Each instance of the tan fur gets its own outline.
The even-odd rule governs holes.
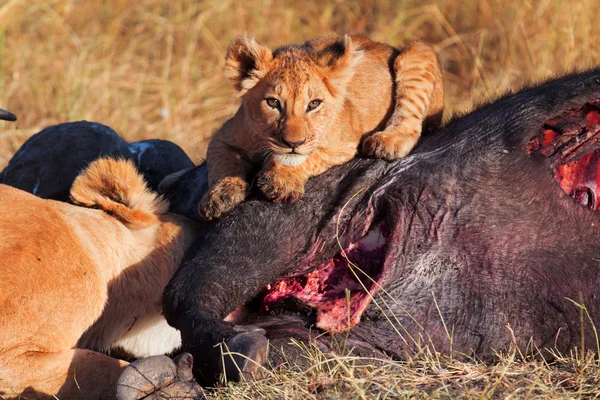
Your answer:
[[[73,183],[71,190],[71,198],[74,204],[86,207],[97,207],[110,214],[132,228],[142,228],[157,223],[158,219],[157,215],[164,214],[168,209],[168,203],[147,188],[143,179],[137,171],[132,161],[125,161],[119,162],[100,162],[94,163],[82,174],[77,177]]]
[[[415,42],[400,50],[388,45],[357,37],[346,37],[317,39],[300,46],[287,46],[271,51],[245,36],[231,42],[226,59],[226,68],[231,81],[242,99],[242,105],[234,117],[227,121],[210,142],[207,154],[210,190],[199,204],[199,212],[206,219],[218,218],[244,200],[249,186],[250,173],[256,164],[263,165],[256,183],[266,196],[275,201],[295,201],[303,195],[306,181],[333,166],[341,164],[354,157],[359,146],[364,155],[391,160],[405,156],[417,143],[425,121],[430,128],[440,124],[444,106],[444,93],[441,69],[433,49],[424,43]]]
[[[194,224],[182,217],[166,213],[168,203],[149,190],[131,161],[102,159],[92,163],[74,182],[71,192],[72,199],[85,207],[38,198],[28,193],[0,184],[0,349],[0,395],[6,397],[34,398],[39,394],[61,398],[114,399],[117,378],[128,363],[88,349],[107,350],[128,337],[131,331],[142,332],[145,326],[165,323],[161,313],[162,291],[182,259],[184,251],[194,237]]]

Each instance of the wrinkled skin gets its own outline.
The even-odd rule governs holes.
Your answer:
[[[70,187],[76,176],[92,161],[101,156],[108,156],[128,158],[134,161],[151,189],[156,191],[160,182],[166,176],[182,169],[194,167],[193,163],[181,148],[172,142],[157,139],[128,143],[110,128],[99,123],[80,121],[50,126],[30,137],[13,156],[8,165],[0,174],[0,182],[34,194],[41,198],[68,201]]]
[[[440,134],[425,137],[412,156],[390,163],[380,160],[356,159],[308,181],[305,196],[293,205],[250,199],[223,219],[206,226],[164,293],[164,310],[168,323],[181,330],[184,349],[194,354],[196,379],[205,384],[213,381],[218,373],[218,351],[213,346],[225,339],[229,344],[242,330],[264,328],[266,336],[276,342],[283,338],[307,338],[316,313],[286,305],[270,315],[261,304],[265,287],[283,277],[312,270],[340,252],[335,230],[344,249],[375,228],[385,231],[386,241],[381,255],[383,272],[376,277],[389,296],[375,287],[373,294],[385,296],[392,325],[373,301],[349,333],[349,342],[369,351],[386,353],[400,359],[417,350],[417,343],[433,345],[437,351],[451,351],[450,342],[442,321],[453,334],[452,351],[490,359],[496,350],[507,349],[514,341],[521,349],[554,348],[564,352],[580,343],[580,311],[569,299],[584,302],[595,325],[600,325],[600,305],[596,294],[600,281],[600,215],[577,203],[562,191],[554,178],[547,158],[539,154],[527,155],[526,146],[546,120],[569,108],[576,108],[600,96],[600,69],[563,78],[504,98],[451,122]],[[169,189],[171,204],[196,204],[189,198],[200,199],[206,186],[206,170],[202,167],[185,175]],[[585,323],[585,348],[596,348],[590,324]],[[231,318],[235,323],[223,319],[246,303],[246,315]]]

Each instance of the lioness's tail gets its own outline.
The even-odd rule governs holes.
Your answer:
[[[75,204],[92,208],[98,208],[113,216],[131,228],[143,228],[157,222],[157,216],[165,213],[169,205],[167,200],[148,189],[143,177],[139,173],[135,165],[131,160],[107,158],[102,158],[92,162],[75,180],[71,188],[70,197]]]

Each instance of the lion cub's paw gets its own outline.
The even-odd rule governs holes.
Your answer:
[[[362,143],[362,153],[367,156],[375,158],[379,158],[390,161],[406,156],[415,146],[419,138],[418,134],[407,135],[396,132],[390,132],[382,131],[369,136],[364,139]]]
[[[286,174],[275,170],[263,170],[259,175],[257,182],[258,187],[267,198],[277,203],[283,202],[292,203],[301,198],[304,194],[304,181],[290,173]]]
[[[226,178],[210,188],[208,193],[200,200],[198,207],[199,214],[206,220],[212,220],[220,217],[234,208],[245,199],[248,186],[247,182],[240,178]]]

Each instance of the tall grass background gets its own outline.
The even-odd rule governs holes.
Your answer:
[[[599,4],[593,0],[552,0],[530,1],[506,0],[441,0],[436,2],[383,0],[318,1],[154,0],[1,0],[0,5],[0,105],[18,115],[17,123],[0,123],[0,168],[4,167],[12,154],[30,135],[51,124],[84,119],[106,123],[127,139],[166,138],[180,144],[197,162],[204,156],[207,140],[236,109],[238,100],[223,74],[224,58],[228,43],[236,35],[248,33],[270,47],[291,43],[300,43],[311,37],[348,33],[359,34],[396,45],[417,39],[428,41],[438,52],[445,74],[448,112],[466,110],[482,100],[511,88],[577,67],[589,66],[600,62],[600,26],[593,16]]]
[[[313,37],[351,33],[398,45],[418,39],[432,43],[439,55],[445,74],[447,114],[466,111],[486,99],[531,82],[600,63],[600,29],[597,0],[549,0],[529,1],[507,0],[442,0],[430,2],[411,0],[290,1],[182,0],[0,0],[0,106],[18,115],[17,123],[0,123],[0,168],[4,167],[16,149],[32,134],[54,123],[86,119],[107,124],[129,141],[161,137],[180,144],[197,162],[203,158],[208,139],[240,104],[223,73],[225,51],[231,39],[245,32],[270,47],[301,42]],[[442,360],[435,354],[404,364],[371,366],[308,349],[306,353],[315,366],[308,371],[281,370],[261,382],[224,388],[211,396],[226,398],[348,398],[445,397],[582,398],[599,397],[600,369],[594,357],[577,353],[558,357],[554,363],[526,360],[516,351],[502,356],[496,365]]]

